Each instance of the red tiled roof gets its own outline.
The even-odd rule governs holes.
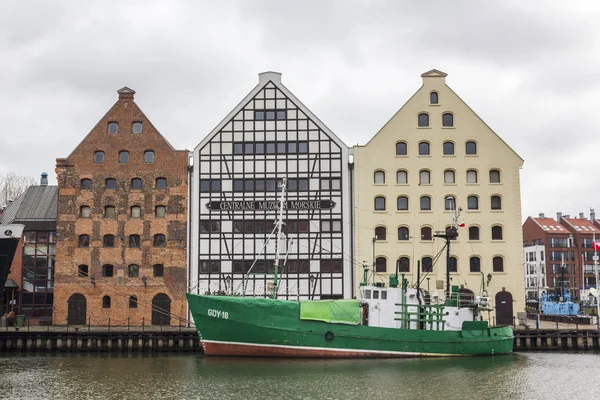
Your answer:
[[[568,230],[558,223],[552,218],[537,218],[531,217],[537,224],[541,226],[543,230],[550,234],[553,233],[558,233],[562,234],[569,233]]]
[[[586,219],[568,218],[563,218],[565,222],[571,225],[574,229],[580,233],[600,233],[600,230],[594,226],[592,222]]]

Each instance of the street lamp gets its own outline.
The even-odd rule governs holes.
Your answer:
[[[145,289],[147,285],[147,278],[144,274],[141,279],[143,284],[144,284]]]
[[[90,283],[92,283],[95,288],[96,286],[96,280],[94,276],[91,276],[90,279]]]
[[[489,285],[492,279],[492,274],[490,273],[488,273],[487,278],[487,285]]]

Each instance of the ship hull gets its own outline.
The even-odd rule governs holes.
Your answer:
[[[291,357],[308,358],[370,358],[466,356],[504,354],[511,353],[513,349],[513,333],[511,327],[499,327],[454,331],[437,331],[385,328],[305,320],[300,319],[300,304],[294,301],[220,296],[206,296],[187,294],[188,302],[206,355],[213,356]]]

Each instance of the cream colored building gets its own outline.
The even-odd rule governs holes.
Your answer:
[[[404,272],[412,285],[417,282],[417,260],[422,262],[421,287],[443,301],[446,282],[446,255],[443,240],[430,236],[452,225],[455,205],[462,209],[458,222],[466,225],[458,228],[459,238],[451,244],[451,255],[454,259],[456,271],[451,273],[451,285],[460,285],[463,292],[481,295],[483,280],[495,311],[489,315],[500,323],[512,322],[512,316],[524,309],[523,261],[519,170],[524,161],[446,84],[446,74],[435,69],[422,74],[423,84],[407,102],[366,145],[354,147],[354,185],[356,285],[362,277],[360,263],[375,264],[375,281],[388,282],[388,275],[397,269]],[[435,262],[436,255],[441,251],[440,258]]]

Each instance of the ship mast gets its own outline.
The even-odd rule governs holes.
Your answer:
[[[285,194],[286,189],[287,185],[287,179],[283,178],[280,185],[281,190],[279,203],[278,206],[278,211],[276,223],[276,251],[274,263],[274,272],[273,287],[272,298],[276,298],[278,291],[278,279],[279,267],[284,239],[282,230],[283,220],[283,214]]]
[[[453,198],[447,198],[446,201],[452,201],[452,208],[454,208],[455,214],[453,221],[449,229],[448,229],[443,233],[437,233],[432,236],[436,237],[441,238],[445,240],[446,252],[446,299],[449,299],[451,294],[450,287],[450,248],[451,240],[458,238],[458,221],[462,208],[457,208]]]

